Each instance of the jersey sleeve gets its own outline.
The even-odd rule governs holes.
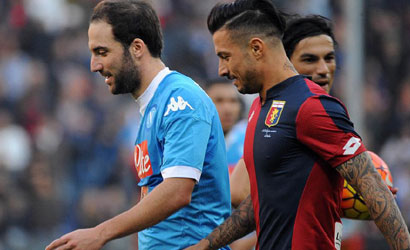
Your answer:
[[[353,124],[349,119],[347,111],[342,103],[335,98],[328,96],[322,95],[320,96],[313,96],[307,99],[301,106],[296,118],[296,129],[297,137],[300,141],[326,161],[333,167],[337,167],[341,164],[366,150],[359,135],[354,130]]]
[[[189,178],[193,178],[198,182],[201,174],[208,142],[211,131],[211,121],[207,104],[201,101],[204,97],[199,93],[194,92],[183,89],[177,89],[171,93],[168,99],[163,116],[163,120],[164,142],[163,163],[161,167],[161,173],[164,178],[176,177]]]

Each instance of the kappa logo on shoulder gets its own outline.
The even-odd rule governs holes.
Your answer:
[[[167,116],[171,110],[172,111],[175,112],[179,110],[185,110],[187,106],[188,107],[192,110],[194,110],[191,105],[180,96],[178,96],[176,101],[174,97],[171,97],[170,102],[167,107],[167,111],[165,112],[164,116]]]
[[[148,141],[146,140],[141,143],[136,145],[135,144],[134,158],[134,162],[139,178],[142,179],[146,177],[151,176],[153,173],[152,167],[148,151]]]

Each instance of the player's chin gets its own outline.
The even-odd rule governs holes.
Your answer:
[[[111,85],[110,86],[110,92],[114,95],[118,95],[123,93],[118,89],[114,83]]]

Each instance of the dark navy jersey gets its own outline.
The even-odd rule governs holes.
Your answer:
[[[317,84],[301,76],[294,76],[276,85],[267,91],[266,101],[262,106],[259,97],[254,102],[249,113],[244,152],[244,158],[249,174],[251,185],[251,194],[255,213],[256,229],[258,236],[257,249],[294,249],[298,250],[311,249],[340,249],[342,223],[340,219],[341,211],[340,206],[343,183],[343,179],[334,168],[366,150],[359,136],[354,130],[353,125],[343,104],[335,98],[330,96]]]

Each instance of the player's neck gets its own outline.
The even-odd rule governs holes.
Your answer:
[[[271,62],[266,64],[266,69],[263,71],[265,72],[264,77],[264,81],[262,90],[260,94],[262,106],[266,100],[266,95],[268,90],[274,86],[284,81],[289,78],[294,76],[298,74],[297,72],[291,63],[287,58],[282,57],[280,58],[275,58],[275,62]]]
[[[141,78],[141,86],[138,90],[133,93],[132,94],[135,99],[138,99],[139,95],[140,97],[148,87],[154,78],[161,70],[165,68],[165,65],[160,58],[156,58],[150,57],[145,62],[140,65],[138,70],[140,70]]]

